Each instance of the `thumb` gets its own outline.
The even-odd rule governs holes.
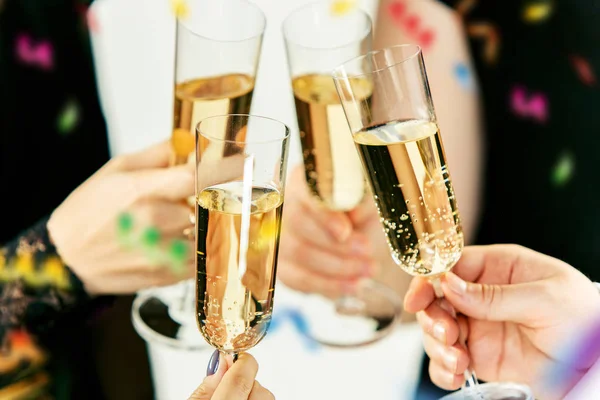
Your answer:
[[[536,309],[544,297],[547,291],[543,289],[543,281],[528,283],[504,285],[484,284],[466,282],[453,273],[448,272],[442,282],[442,288],[446,297],[458,312],[469,317],[485,321],[501,321],[521,323],[527,323],[532,317],[531,310]]]
[[[174,201],[179,201],[193,195],[195,191],[195,180],[193,166],[187,165],[183,165],[175,167],[134,171],[125,173],[128,178],[130,186],[133,190],[134,195],[137,199],[141,198],[156,197]]]

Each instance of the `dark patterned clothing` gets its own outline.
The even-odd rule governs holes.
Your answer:
[[[600,2],[590,0],[440,0],[461,13],[468,34],[485,107],[486,163],[482,216],[476,240],[476,244],[516,243],[563,260],[581,271],[593,280],[600,282],[600,175],[596,171],[600,162],[600,87],[595,74],[600,72]],[[423,370],[423,381],[417,399],[439,398],[443,393],[435,390],[428,377],[426,361]]]
[[[0,342],[3,346],[0,356],[0,398],[6,398],[22,382],[34,388],[25,398],[46,398],[39,387],[50,387],[51,399],[102,398],[91,359],[89,316],[93,306],[78,281],[61,262],[48,238],[45,218],[65,199],[67,195],[105,163],[109,157],[105,123],[99,106],[85,16],[88,4],[77,0],[0,0],[0,181],[2,185],[0,208],[4,215],[0,222],[0,254]],[[41,372],[45,367],[50,373]]]

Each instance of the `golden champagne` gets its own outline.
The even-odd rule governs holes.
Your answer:
[[[194,152],[195,146],[195,130],[198,123],[203,119],[208,117],[229,114],[249,114],[254,84],[254,78],[240,73],[220,76],[196,79],[175,85],[174,120],[172,140],[174,152],[174,159],[172,164],[184,164]],[[223,139],[235,139],[225,137],[226,127],[223,127]]]
[[[303,152],[306,180],[311,191],[324,205],[331,209],[344,211],[353,209],[362,201],[365,191],[364,176],[358,155],[355,149],[344,112],[340,103],[332,77],[325,75],[306,75],[295,78],[292,83]],[[352,89],[365,99],[371,97],[371,86],[367,80],[354,80]]]
[[[277,189],[265,186],[252,188],[252,200],[250,204],[249,224],[244,225],[243,206],[243,182],[231,182],[210,187],[199,193],[197,205],[197,319],[202,334],[212,346],[229,353],[243,352],[253,347],[265,336],[271,318],[283,200],[283,196]]]
[[[365,167],[374,197],[394,260],[410,275],[433,276],[443,273],[451,269],[459,259],[463,248],[463,235],[454,191],[446,164],[444,152],[437,125],[432,122],[416,120],[407,120],[371,127],[354,135],[354,140]]]

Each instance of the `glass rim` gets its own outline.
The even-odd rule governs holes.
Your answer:
[[[204,118],[196,124],[196,137],[201,136],[209,140],[214,142],[234,144],[267,144],[281,142],[290,139],[291,131],[288,125],[276,119],[252,114],[223,114],[221,115],[217,115]],[[222,139],[206,133],[201,130],[201,125],[206,122],[219,119],[229,118],[231,117],[240,118],[245,118],[246,120],[255,119],[277,124],[284,128],[284,135],[275,139],[253,140],[238,140]]]
[[[261,20],[260,22],[261,26],[257,34],[240,39],[234,39],[230,40],[220,39],[203,35],[198,33],[188,25],[185,20],[179,17],[176,19],[176,23],[186,29],[189,33],[198,38],[204,39],[209,41],[221,43],[239,43],[256,39],[263,36],[265,32],[267,19],[264,13],[260,7],[254,3],[244,0],[219,0],[219,3],[229,2],[248,7],[255,10],[258,14]],[[206,3],[212,3],[211,1]]]
[[[391,46],[376,50],[370,51],[362,55],[349,59],[332,70],[331,75],[335,82],[349,78],[356,78],[370,76],[390,69],[409,61],[422,54],[422,47],[416,44],[401,44]],[[346,67],[352,63],[359,62],[390,50],[400,49],[398,48],[413,48],[414,52],[401,60],[392,64],[387,65],[383,67],[366,72],[353,74],[347,74]]]
[[[295,8],[285,17],[281,25],[281,29],[285,44],[289,43],[301,48],[316,51],[329,51],[343,48],[364,40],[373,32],[373,23],[369,14],[359,7],[355,7],[352,11],[361,14],[366,18],[368,25],[358,38],[339,45],[323,47],[309,46],[301,44],[294,40],[290,39],[287,33],[286,27],[289,23],[290,18],[294,17],[295,14],[305,9],[315,8],[318,6],[330,6],[329,3],[321,1],[315,1]]]

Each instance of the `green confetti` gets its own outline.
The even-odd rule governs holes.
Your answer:
[[[146,246],[151,247],[155,246],[159,243],[161,236],[161,235],[158,229],[154,227],[149,227],[143,232],[142,237],[142,243]]]
[[[174,240],[173,240],[170,246],[170,254],[173,259],[177,261],[185,261],[187,257],[188,253],[188,248],[187,244],[183,241],[178,239]]]
[[[133,217],[128,213],[124,213],[118,216],[118,231],[121,233],[125,234],[130,232],[133,228]]]
[[[575,167],[575,162],[573,157],[571,153],[567,152],[562,155],[557,162],[552,172],[551,179],[554,185],[558,187],[561,187],[567,184],[571,179],[574,173]]]
[[[63,109],[58,118],[57,124],[57,128],[60,134],[64,136],[72,132],[79,122],[80,118],[80,110],[78,104],[74,100],[70,100],[64,105]]]

